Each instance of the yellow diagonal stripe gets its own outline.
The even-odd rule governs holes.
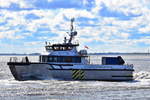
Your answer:
[[[80,75],[80,73],[76,73],[78,74],[74,74],[73,77],[75,79],[79,79]]]
[[[81,73],[80,72],[80,70],[74,70],[73,73],[73,75]]]
[[[72,70],[72,78],[76,80],[78,80],[76,79],[80,80],[84,79],[84,71],[82,70]]]
[[[79,70],[73,70],[72,77],[73,79],[77,79],[79,77],[77,75],[79,74]]]

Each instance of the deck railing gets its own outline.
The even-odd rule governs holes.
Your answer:
[[[16,57],[10,57],[9,63],[10,62],[25,62],[23,63],[28,62],[29,62],[29,61],[28,57],[24,57],[20,58]]]
[[[9,63],[10,62],[18,62],[18,58],[16,57],[10,57]]]

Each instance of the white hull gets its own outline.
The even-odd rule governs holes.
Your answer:
[[[75,69],[73,66],[66,65],[64,66],[57,66],[57,69],[55,65],[45,64],[39,64],[41,63],[35,64],[37,63],[26,64],[16,63],[18,64],[13,63],[9,63],[11,64],[8,64],[10,68],[12,73],[16,80],[22,80],[39,79],[51,79],[53,78],[63,80],[103,80],[116,81],[133,80],[133,69],[111,68],[110,65],[106,66],[108,65],[102,66],[104,65],[99,66],[97,65],[100,68],[76,68],[78,66],[75,66]],[[115,67],[117,66],[113,65],[111,65]],[[93,66],[95,65],[91,65],[89,66]],[[94,66],[96,67],[96,65]]]

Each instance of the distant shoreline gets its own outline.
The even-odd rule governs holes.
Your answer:
[[[150,55],[150,53],[89,53],[89,55]]]
[[[35,56],[33,55],[37,56],[41,54],[39,53],[35,53],[27,54],[23,54],[11,53],[0,53],[0,56],[7,56],[11,55],[9,56],[13,55],[16,56],[14,55],[21,56],[28,55]]]
[[[88,53],[88,55],[150,55],[150,53]],[[19,56],[37,56],[42,55],[40,53],[36,53],[24,54],[10,53],[0,53],[0,56],[12,56],[10,55]]]

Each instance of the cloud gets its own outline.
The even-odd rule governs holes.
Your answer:
[[[101,9],[103,9],[102,6],[103,5],[104,5],[113,11],[121,12],[125,14],[125,15],[132,14],[142,14],[144,10],[148,8],[147,7],[143,5],[147,4],[144,2],[144,0],[143,1],[139,0],[131,0],[133,1],[129,0],[123,0],[125,1],[119,0],[114,0],[112,1],[108,0],[102,1],[104,0],[95,0],[96,6],[94,10],[94,11],[98,11],[97,12]]]
[[[115,11],[114,9],[114,11],[109,8],[105,6],[105,4],[100,5],[102,6],[102,7],[99,12],[100,16],[107,17],[113,17],[117,18],[121,20],[130,20],[135,17],[141,16],[141,14],[133,14],[131,13],[130,15],[130,13],[126,15],[126,14],[120,11]]]
[[[32,1],[31,0],[0,0],[0,6],[1,8],[9,8],[10,7],[11,9],[13,9],[13,7],[16,7],[19,6],[20,8],[29,8],[29,7],[33,7],[33,5],[31,4]],[[34,0],[33,1],[34,1]]]
[[[150,47],[149,36],[150,38],[149,32],[150,32],[149,28],[150,24],[149,25],[150,20],[149,16],[150,16],[149,4],[150,4],[148,0],[123,0],[125,1],[119,0],[112,0],[114,1],[106,0],[73,0],[69,1],[63,0],[31,0],[33,1],[27,0],[5,0],[5,2],[2,0],[0,2],[0,32],[1,46],[4,42],[6,46],[9,45],[14,46],[14,51],[16,47],[23,45],[25,46],[23,52],[30,51],[30,47],[37,52],[41,52],[37,50],[44,50],[36,48],[43,48],[44,44],[41,44],[48,40],[51,42],[63,42],[64,35],[68,37],[67,31],[68,33],[70,29],[70,18],[75,17],[75,28],[78,32],[76,39],[78,39],[81,45],[80,49],[86,45],[90,46],[89,52],[97,52],[102,49],[102,51],[109,52],[113,51],[124,52],[133,52],[137,51],[142,52],[141,45],[144,50]],[[30,45],[34,45],[32,48]]]

